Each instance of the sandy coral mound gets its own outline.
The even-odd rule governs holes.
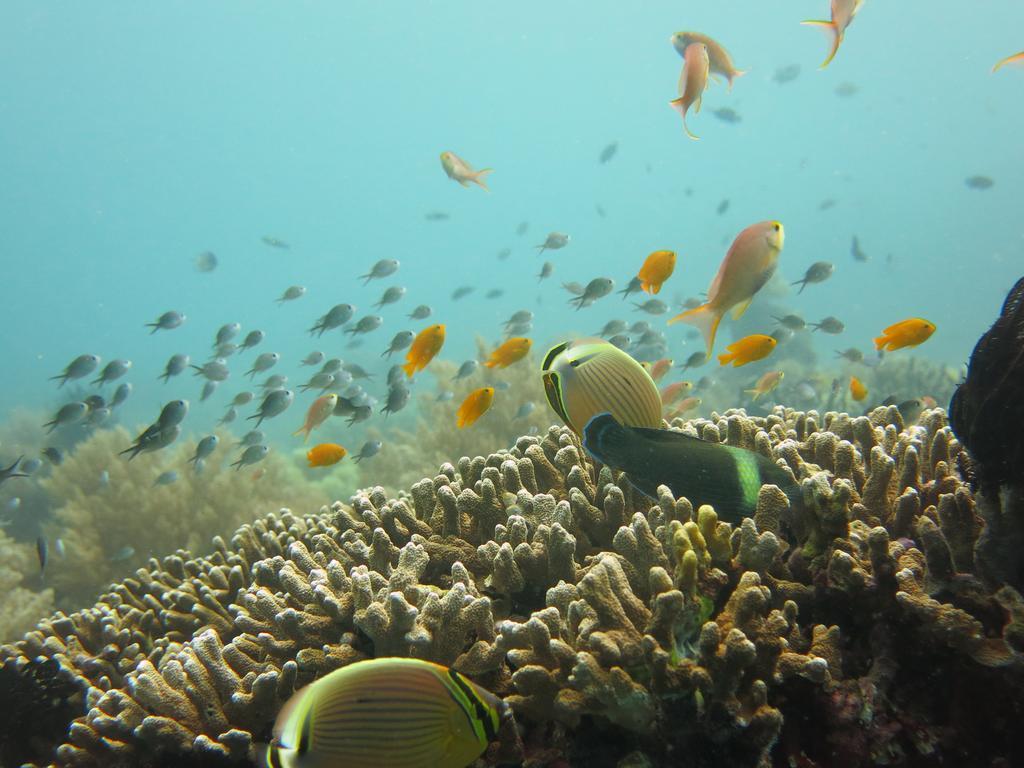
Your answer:
[[[793,473],[803,490],[803,503],[794,505],[774,485],[761,488],[755,515],[734,526],[662,489],[656,501],[637,495],[622,476],[588,461],[572,431],[553,427],[542,437],[523,436],[508,450],[446,464],[393,499],[377,486],[311,516],[282,511],[241,527],[230,542],[217,538],[213,554],[197,558],[184,550],[139,569],[86,610],[45,620],[20,643],[0,649],[4,674],[27,678],[34,666],[52,659],[84,710],[50,754],[8,745],[5,760],[53,760],[60,765],[130,764],[158,753],[243,761],[268,733],[277,710],[298,686],[358,658],[386,655],[414,656],[452,665],[507,699],[523,729],[519,757],[535,765],[857,765],[914,763],[970,754],[985,764],[998,755],[1013,762],[1013,738],[1000,724],[1023,683],[1024,599],[1010,587],[986,588],[976,576],[975,544],[982,526],[970,492],[954,471],[960,447],[936,409],[908,428],[894,407],[859,417],[779,409],[755,420],[738,410],[674,426],[686,432],[762,452]],[[486,761],[495,765],[508,745],[493,746]]]

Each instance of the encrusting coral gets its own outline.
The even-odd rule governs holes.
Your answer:
[[[5,674],[30,679],[33,665],[56,661],[59,679],[74,686],[83,712],[54,751],[7,748],[4,760],[53,760],[61,766],[129,764],[162,752],[243,761],[269,732],[276,713],[296,687],[362,657],[400,654],[449,664],[505,698],[522,728],[516,756],[532,765],[843,765],[898,764],[970,754],[980,763],[1021,757],[1007,728],[1024,679],[1024,599],[1008,585],[991,593],[978,578],[974,543],[981,532],[971,494],[954,470],[961,447],[936,408],[907,428],[894,406],[861,417],[777,409],[764,419],[735,411],[673,426],[694,435],[759,451],[789,469],[803,488],[803,504],[792,504],[776,486],[761,487],[755,515],[734,526],[662,488],[656,501],[637,494],[622,475],[589,462],[573,432],[556,426],[486,457],[462,458],[392,499],[378,486],[309,516],[282,511],[240,528],[229,542],[216,537],[213,554],[195,558],[185,549],[143,567],[101,597],[93,608],[43,621],[18,644],[0,649]],[[506,758],[504,743],[490,747],[487,764]]]

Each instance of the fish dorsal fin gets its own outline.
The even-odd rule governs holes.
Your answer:
[[[732,318],[736,320],[740,319],[748,309],[753,299],[753,295],[749,299],[736,305],[732,310]]]

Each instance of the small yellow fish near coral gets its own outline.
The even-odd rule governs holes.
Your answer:
[[[706,342],[706,355],[710,358],[719,324],[726,312],[732,309],[733,319],[738,319],[744,314],[756,293],[765,285],[775,272],[779,256],[784,244],[784,227],[779,221],[764,221],[749,226],[738,235],[730,247],[708,291],[708,301],[703,305],[686,311],[670,319],[668,325],[682,321],[696,326],[701,332]]]
[[[304,425],[297,430],[293,434],[297,435],[304,432],[304,442],[307,441],[312,430],[324,422],[333,413],[338,401],[338,395],[333,393],[316,398],[307,411]]]
[[[745,74],[747,70],[740,70],[736,68],[729,53],[722,45],[712,38],[704,34],[690,31],[681,31],[672,35],[670,41],[680,56],[685,56],[686,47],[694,43],[701,43],[706,46],[709,59],[709,68],[712,75],[720,75],[726,78],[730,91],[734,79]]]
[[[470,393],[458,408],[456,416],[456,424],[459,429],[472,425],[489,409],[492,404],[495,391],[493,387],[482,387]]]
[[[670,106],[681,115],[685,132],[689,138],[696,140],[700,138],[691,133],[687,125],[686,119],[689,108],[695,105],[695,111],[699,113],[703,94],[707,87],[709,71],[709,59],[707,46],[702,43],[694,43],[686,47],[684,55],[684,63],[679,82],[679,97],[669,102]]]
[[[315,446],[308,451],[306,455],[309,467],[326,467],[334,465],[346,456],[347,452],[345,448],[337,444],[329,443],[323,443]]]
[[[992,68],[991,72],[994,73],[1003,67],[1009,65],[1013,65],[1024,66],[1024,51],[1012,55],[998,61]]]
[[[505,368],[522,359],[528,354],[532,346],[532,340],[525,337],[512,337],[501,344],[492,352],[488,360],[483,363],[486,368]]]
[[[717,356],[721,366],[730,364],[735,368],[764,358],[770,354],[778,343],[773,337],[761,334],[753,334],[742,338],[726,347],[727,353]]]
[[[752,389],[745,390],[746,393],[752,395],[752,400],[757,401],[759,397],[768,394],[778,387],[785,375],[782,370],[767,372],[761,376]]]
[[[659,293],[663,284],[673,273],[676,261],[676,254],[669,250],[660,250],[651,253],[646,259],[637,276],[641,283],[641,289],[645,292],[651,294]]]
[[[850,376],[849,389],[851,397],[856,401],[860,402],[866,398],[868,394],[868,388],[855,376]]]
[[[863,4],[863,0],[831,0],[831,20],[807,20],[800,23],[805,25],[816,26],[822,29],[831,36],[832,40],[830,52],[820,67],[822,69],[826,68],[834,58],[845,36],[845,32]]]
[[[423,329],[414,339],[406,355],[406,363],[402,366],[408,378],[412,378],[415,373],[424,369],[435,356],[440,352],[445,340],[445,326],[441,324],[435,324]]]
[[[274,738],[259,764],[279,768],[312,768],[320,766],[343,766],[347,768],[386,768],[390,766],[433,766],[437,768],[465,768],[480,756],[508,723],[513,727],[511,710],[501,699],[454,670],[420,659],[386,657],[359,661],[333,671],[300,690],[281,709],[273,729]]]
[[[474,170],[470,164],[460,158],[452,152],[447,151],[440,154],[442,167],[449,178],[454,180],[464,187],[468,187],[470,182],[475,183],[486,191],[490,191],[485,182],[486,175],[492,173],[494,169],[486,168],[479,170]]]
[[[936,331],[936,326],[929,321],[922,318],[909,318],[888,327],[883,331],[881,336],[874,338],[876,350],[894,351],[905,347],[916,346],[927,340]]]

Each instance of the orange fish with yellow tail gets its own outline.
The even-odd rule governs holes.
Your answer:
[[[414,339],[406,355],[406,362],[402,367],[408,377],[412,378],[415,373],[424,369],[435,356],[440,352],[445,340],[445,326],[441,324],[435,324],[423,329]]]
[[[528,354],[532,346],[532,340],[525,337],[513,337],[508,339],[496,348],[491,354],[488,360],[483,363],[486,368],[505,368],[522,359]]]
[[[894,351],[905,347],[916,346],[927,340],[936,331],[936,326],[929,321],[922,318],[909,318],[886,328],[879,337],[874,338],[876,350]]]
[[[706,343],[706,356],[711,356],[718,327],[724,314],[732,309],[733,319],[739,319],[746,311],[756,293],[767,283],[777,268],[778,258],[784,243],[784,227],[779,221],[764,221],[749,226],[738,235],[730,247],[708,291],[708,301],[702,305],[684,312],[670,319],[668,325],[682,321],[695,326],[701,331]]]
[[[458,409],[456,416],[456,426],[461,429],[471,425],[485,413],[491,406],[495,391],[493,387],[484,387],[473,391],[467,396]]]
[[[636,276],[641,282],[641,289],[645,292],[651,294],[659,293],[663,284],[673,273],[676,261],[676,254],[669,250],[661,250],[650,253]]]
[[[773,350],[778,342],[773,337],[761,334],[754,334],[742,338],[726,347],[727,353],[717,356],[721,366],[730,364],[735,368],[767,357]]]
[[[322,443],[310,449],[306,456],[310,468],[331,466],[342,460],[347,454],[346,449],[338,444],[328,443]]]

